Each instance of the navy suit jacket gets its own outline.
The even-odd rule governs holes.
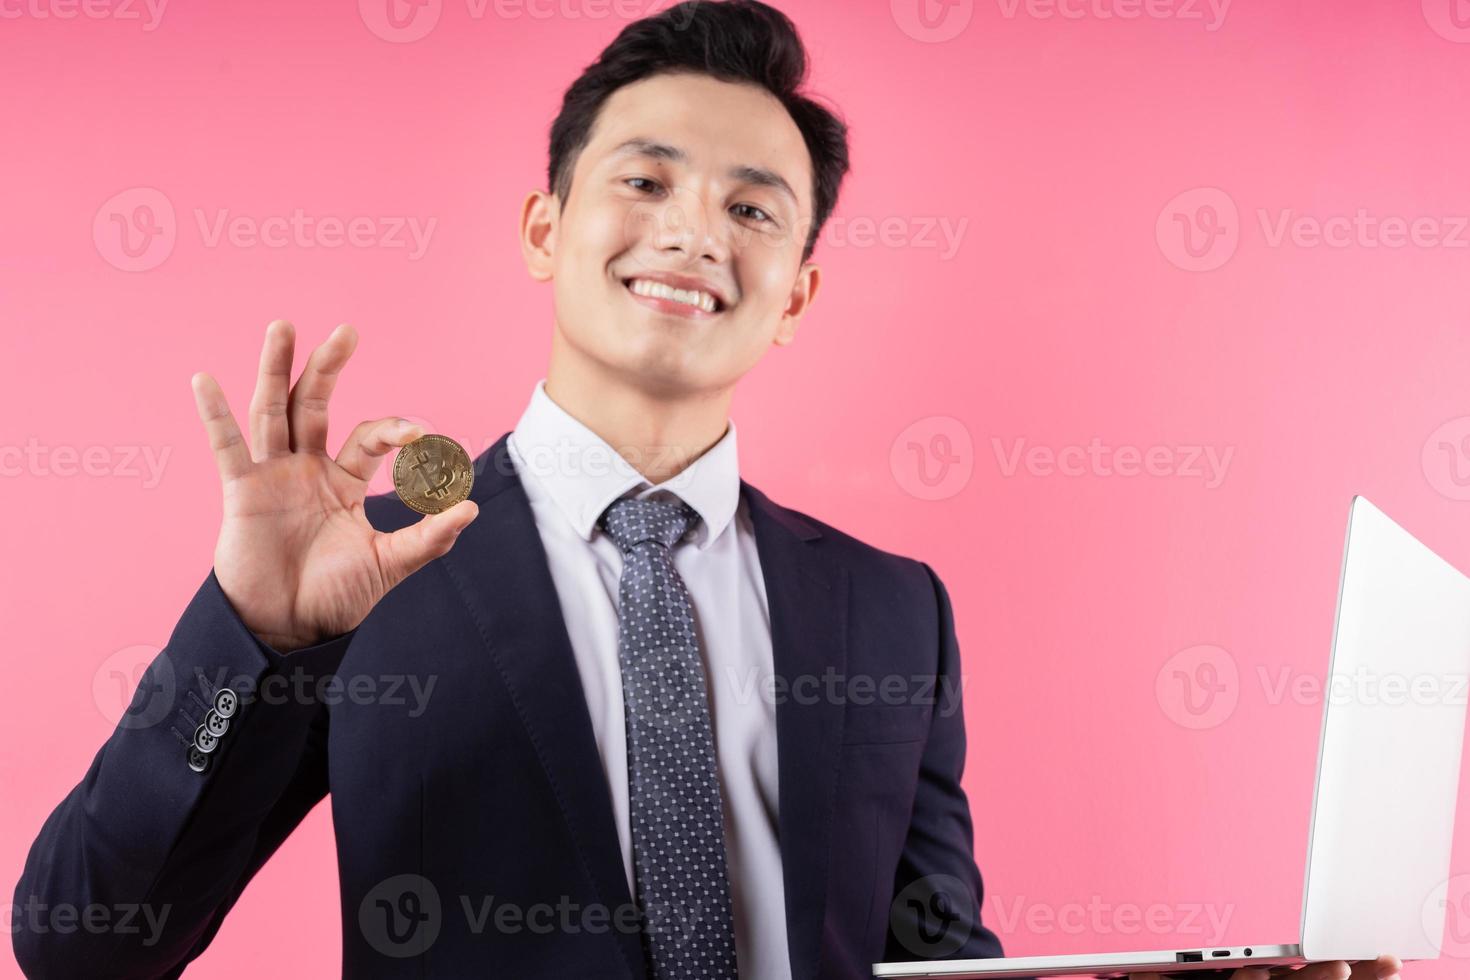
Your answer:
[[[506,434],[475,461],[478,516],[450,551],[396,586],[354,631],[283,656],[248,632],[210,572],[138,686],[132,704],[79,783],[44,821],[15,892],[15,952],[29,977],[176,977],[204,950],[252,877],[311,809],[329,792],[337,840],[344,977],[645,977],[644,965],[606,785],[569,638],[531,509],[506,448]],[[949,595],[928,564],[879,550],[771,500],[744,480],[768,601],[777,686],[755,696],[777,696],[779,827],[791,968],[795,979],[869,977],[874,961],[1001,956],[999,939],[979,921],[982,879],[972,855],[972,821],[960,782],[965,752],[959,657]],[[206,755],[186,745],[226,689],[239,699],[228,728]],[[117,929],[50,929],[45,909],[105,905]],[[406,526],[419,518],[389,494],[366,499],[367,517],[381,531]],[[147,904],[164,927],[122,929],[122,907]],[[428,697],[410,697],[409,674]]]

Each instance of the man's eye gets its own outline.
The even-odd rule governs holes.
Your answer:
[[[762,210],[754,206],[746,204],[737,204],[735,208],[745,208],[754,213],[754,215],[759,216],[757,219],[763,222],[771,222],[771,217]]]
[[[622,180],[624,184],[640,191],[651,192],[660,188],[659,184],[652,179],[641,177],[633,177]],[[734,206],[737,209],[746,209],[758,221],[765,223],[771,223],[774,219],[760,208],[747,204],[739,204]],[[647,187],[639,185],[648,185]]]

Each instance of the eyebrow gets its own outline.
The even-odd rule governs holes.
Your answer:
[[[637,155],[684,164],[688,164],[689,156],[682,148],[643,137],[636,137],[624,141],[613,148],[608,156]],[[797,196],[789,183],[777,173],[769,169],[751,165],[737,165],[729,169],[728,176],[737,181],[758,186],[768,187],[781,192],[790,198],[794,206],[799,204]]]

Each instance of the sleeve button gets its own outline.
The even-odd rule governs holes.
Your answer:
[[[214,709],[222,719],[230,719],[235,713],[238,706],[238,699],[234,691],[228,688],[224,688],[215,693],[213,704]]]
[[[202,773],[206,771],[210,764],[210,757],[201,751],[197,747],[190,745],[187,756],[189,768],[196,773]]]
[[[205,725],[200,724],[195,731],[193,741],[193,747],[205,754],[212,753],[218,747],[218,738],[209,732]]]

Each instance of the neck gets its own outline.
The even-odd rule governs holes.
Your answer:
[[[601,438],[654,486],[680,473],[725,435],[732,392],[728,389],[712,393],[682,391],[652,392],[630,385],[626,379],[611,375],[578,357],[557,357],[554,352],[548,370],[544,392],[559,406]]]

